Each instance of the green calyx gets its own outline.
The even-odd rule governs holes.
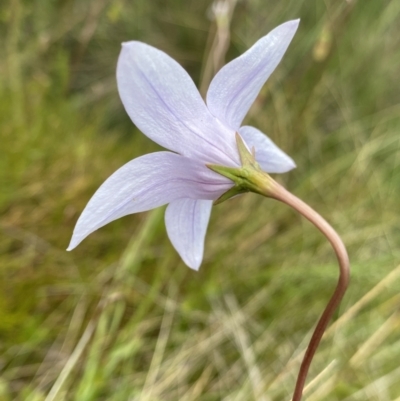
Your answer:
[[[251,153],[247,148],[240,135],[236,132],[236,141],[242,166],[237,168],[228,167],[219,165],[207,164],[207,167],[213,171],[228,178],[236,184],[216,200],[215,199],[214,204],[218,204],[234,196],[247,192],[253,192],[268,196],[268,194],[274,182],[270,176],[265,172],[261,168],[255,159],[255,152],[254,147]]]

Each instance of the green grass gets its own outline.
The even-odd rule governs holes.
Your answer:
[[[331,247],[312,226],[282,204],[249,194],[214,207],[206,242],[205,259],[199,274],[186,268],[166,238],[162,209],[123,218],[94,233],[70,254],[65,251],[77,218],[96,188],[115,170],[130,159],[159,148],[133,127],[119,100],[114,77],[120,42],[136,38],[166,51],[187,69],[197,84],[207,81],[206,66],[216,29],[207,16],[211,1],[113,0],[92,1],[11,0],[0,5],[0,231],[0,400],[56,401],[197,400],[289,400],[303,353],[314,325],[336,284],[337,268]],[[398,313],[400,280],[400,211],[400,103],[398,77],[400,58],[400,3],[396,1],[247,0],[238,2],[231,23],[231,41],[225,60],[233,59],[279,23],[300,16],[302,25],[282,62],[264,88],[245,121],[260,128],[297,161],[298,169],[277,179],[319,212],[341,233],[352,262],[352,284],[312,364],[304,400],[400,400],[400,317]]]

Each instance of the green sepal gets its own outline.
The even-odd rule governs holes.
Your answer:
[[[243,193],[248,192],[248,190],[241,190],[235,186],[233,187],[223,194],[217,199],[212,203],[215,205],[217,205],[233,197]]]
[[[214,204],[219,204],[232,197],[246,192],[265,193],[265,189],[271,185],[272,180],[268,174],[263,171],[255,159],[255,151],[253,147],[252,152],[250,152],[238,133],[236,133],[236,141],[242,166],[237,168],[211,164],[207,164],[206,166],[213,171],[229,179],[235,183],[235,185],[216,200]]]
[[[226,166],[210,164],[206,164],[207,167],[213,171],[225,177],[226,177],[235,182],[236,179],[241,170],[241,168],[226,167]]]
[[[255,150],[253,146],[252,151],[253,152],[249,152],[249,151],[243,140],[240,135],[236,132],[235,134],[236,142],[238,149],[239,154],[241,161],[242,166],[257,165],[259,168],[258,164],[255,159]]]

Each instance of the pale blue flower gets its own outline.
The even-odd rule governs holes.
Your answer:
[[[165,220],[168,236],[185,263],[197,271],[203,259],[204,241],[213,202],[234,185],[231,180],[207,168],[207,164],[240,167],[240,159],[234,133],[239,133],[249,149],[255,148],[257,161],[263,170],[270,173],[283,173],[295,168],[295,163],[266,136],[254,127],[240,125],[265,82],[281,60],[297,29],[300,20],[293,20],[279,26],[258,41],[245,53],[222,68],[216,75],[210,85],[205,104],[189,75],[179,64],[163,52],[146,44],[134,41],[123,44],[117,67],[118,90],[126,111],[136,126],[152,140],[171,151],[163,151],[145,155],[128,162],[104,182],[91,199],[77,222],[68,250],[72,250],[89,234],[110,222],[126,215],[146,211],[168,203]]]

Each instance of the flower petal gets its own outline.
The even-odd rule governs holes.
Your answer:
[[[210,85],[207,95],[207,104],[211,113],[232,129],[237,131],[249,109],[257,96],[261,88],[279,63],[291,41],[298,27],[299,20],[293,20],[280,25],[255,43],[250,49],[240,56],[223,67],[216,75]]]
[[[169,204],[166,210],[165,219],[168,236],[173,245],[185,263],[194,270],[198,270],[201,264],[203,257],[205,236],[211,212],[212,205],[212,201],[206,200],[180,199]]]
[[[206,199],[216,199],[233,185],[230,180],[213,172],[203,165],[195,161],[170,152],[157,152],[139,157],[127,163],[106,180],[90,200],[77,222],[68,250],[72,250],[87,236],[94,231],[112,221],[129,214],[145,211],[181,198]]]
[[[264,134],[256,128],[249,126],[244,126],[240,128],[239,132],[249,148],[255,147],[256,160],[260,165],[263,170],[269,173],[284,173],[291,170],[296,167],[296,165],[292,158],[291,158],[279,148]]]
[[[139,129],[151,139],[166,148],[186,156],[201,160],[206,163],[216,163],[226,165],[235,165],[239,163],[239,158],[235,142],[234,133],[214,118],[207,108],[191,78],[179,64],[165,53],[153,47],[140,42],[132,41],[123,44],[117,67],[117,80],[119,93],[126,110],[132,120]]]

